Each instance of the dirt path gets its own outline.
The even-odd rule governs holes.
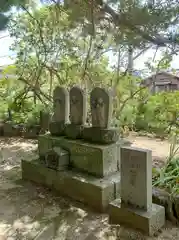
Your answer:
[[[151,149],[154,157],[160,157],[161,159],[165,159],[168,155],[169,154],[170,146],[169,142],[167,140],[161,141],[163,140],[153,138],[138,136],[135,134],[131,134],[128,138],[132,143],[133,145],[138,147],[143,148]]]
[[[62,197],[57,196],[49,190],[21,180],[20,162],[21,158],[25,158],[29,155],[34,155],[37,147],[36,141],[31,141],[19,139],[0,139],[0,224],[0,240],[53,240],[120,240],[146,240],[172,240],[179,239],[179,228],[177,228],[168,223],[159,236],[154,238],[145,237],[137,232],[120,227],[112,227],[108,225],[108,217],[105,215],[98,214],[86,209],[83,205]],[[146,138],[134,138],[134,144],[140,147],[144,147],[147,142]],[[157,149],[162,147],[154,141],[151,146],[155,147],[157,154]],[[160,150],[159,155],[164,152]]]
[[[169,155],[170,149],[170,145],[169,141],[165,140],[155,139],[157,138],[151,138],[143,136],[139,136],[135,133],[133,133],[127,138],[132,142],[132,146],[138,147],[140,148],[144,148],[152,150],[153,162],[153,166],[159,166],[159,167],[163,165]],[[179,147],[179,145],[178,145],[175,147]]]

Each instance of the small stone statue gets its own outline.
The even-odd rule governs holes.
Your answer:
[[[86,120],[86,100],[85,95],[82,89],[81,89],[77,87],[72,87],[70,91],[70,120],[72,124],[79,125],[84,125],[84,124]]]
[[[87,114],[86,107],[86,97],[83,91],[83,90],[78,87],[72,87],[70,91],[70,120],[71,124],[67,125],[66,128],[65,132],[67,137],[73,139],[81,138],[82,136],[82,132],[84,125],[86,121]]]
[[[92,118],[92,126],[94,127],[105,128],[109,128],[112,115],[112,96],[104,89],[97,87],[92,90],[90,97],[91,110]]]
[[[62,87],[57,86],[54,91],[53,94],[53,105],[54,113],[52,117],[52,119],[49,125],[49,129],[52,135],[57,136],[59,136],[64,135],[65,129],[65,127],[69,119],[69,94],[68,90]]]
[[[68,121],[69,113],[69,95],[68,90],[62,87],[57,86],[54,91],[53,94],[53,105],[54,113],[52,119],[53,121],[58,122],[66,122]]]
[[[83,131],[83,138],[88,141],[98,143],[104,144],[108,144],[113,143],[118,141],[119,135],[116,129],[111,129],[110,126],[112,115],[112,95],[106,90],[102,88],[97,87],[92,90],[90,97],[91,114],[92,120],[92,127],[85,127]]]

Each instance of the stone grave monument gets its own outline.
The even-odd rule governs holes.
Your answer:
[[[94,208],[98,211],[105,211],[111,201],[119,197],[120,191],[120,175],[119,168],[118,149],[123,143],[123,141],[118,141],[117,129],[111,129],[110,125],[112,110],[112,102],[111,95],[105,90],[101,88],[96,88],[91,91],[91,103],[92,125],[90,128],[85,126],[86,116],[86,111],[87,99],[83,92],[80,88],[74,87],[69,91],[57,86],[54,92],[54,114],[50,126],[51,135],[47,133],[39,136],[38,143],[39,155],[36,159],[22,160],[22,178],[46,185],[50,188],[59,191],[59,193],[80,201]],[[67,121],[70,115],[70,122]],[[70,114],[68,110],[70,108]]]
[[[86,103],[86,97],[83,91],[83,90],[78,87],[72,87],[69,94],[70,96],[70,121],[71,123],[66,125],[65,132],[65,134],[68,138],[73,139],[78,139],[82,138],[82,133],[86,120],[87,114]]]
[[[54,91],[53,94],[53,110],[54,112],[51,120],[49,125],[49,129],[52,135],[55,136],[59,136],[64,135],[65,131],[65,127],[68,121],[69,117],[69,94],[68,90],[62,87],[57,86]]]
[[[146,150],[137,148],[129,147],[121,147],[121,190],[120,199],[115,200],[109,204],[109,217],[110,223],[117,224],[125,224],[130,227],[140,230],[148,235],[152,235],[158,231],[164,225],[165,221],[165,211],[164,207],[157,205],[152,203],[152,155],[150,150]]]
[[[85,127],[83,131],[83,138],[88,141],[91,142],[102,144],[108,144],[117,142],[119,138],[119,134],[117,130],[115,129],[110,128],[110,126],[112,115],[112,94],[108,91],[102,88],[97,87],[92,90],[92,91],[90,95],[90,102],[92,121],[92,127]]]

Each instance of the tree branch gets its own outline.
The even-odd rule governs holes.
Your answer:
[[[155,45],[162,47],[166,46],[166,44],[172,44],[177,43],[173,41],[175,40],[171,40],[158,35],[154,37],[142,30],[138,27],[132,24],[130,20],[128,20],[126,15],[117,13],[114,9],[111,8],[108,4],[103,2],[103,0],[95,0],[96,2],[103,10],[105,12],[111,16],[113,20],[114,24],[118,25],[122,25],[126,27],[130,30],[141,36],[141,37],[149,42],[153,43]]]

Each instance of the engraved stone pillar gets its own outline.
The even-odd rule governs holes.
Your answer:
[[[165,220],[165,211],[164,207],[152,203],[152,154],[150,150],[148,150],[130,147],[121,147],[121,199],[117,199],[110,203],[109,210],[109,215],[110,223],[115,224],[123,224],[130,227],[140,230],[146,234],[151,235],[155,234],[160,228],[164,226]]]

